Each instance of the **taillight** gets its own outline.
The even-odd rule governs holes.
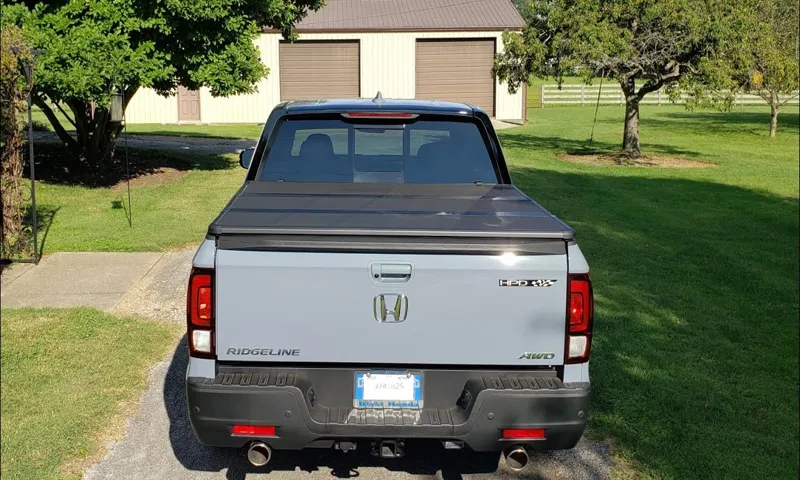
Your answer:
[[[213,304],[214,300],[213,287],[213,270],[207,269],[193,268],[190,275],[187,297],[187,338],[191,357],[214,358],[214,331]]]
[[[568,330],[566,345],[565,364],[583,363],[589,360],[593,320],[593,293],[591,281],[588,274],[571,274],[568,281],[567,304]]]
[[[418,115],[406,112],[373,111],[373,112],[368,111],[366,112],[352,112],[342,113],[342,116],[349,118],[373,118],[396,119],[405,119],[416,118]]]

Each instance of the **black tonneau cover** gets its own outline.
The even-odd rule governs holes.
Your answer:
[[[210,236],[227,237],[226,243],[234,242],[242,248],[263,242],[263,235],[274,236],[272,242],[305,242],[310,245],[315,242],[311,236],[338,237],[340,243],[388,242],[392,236],[396,242],[449,243],[456,242],[463,247],[481,249],[488,242],[510,247],[522,245],[527,240],[558,240],[563,254],[564,241],[574,238],[574,231],[512,185],[448,185],[349,183],[251,182],[246,182],[208,229]],[[310,236],[304,240],[300,240],[299,236]]]

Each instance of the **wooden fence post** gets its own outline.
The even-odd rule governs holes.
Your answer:
[[[541,101],[540,104],[540,108],[543,108],[545,103],[545,88],[544,84],[541,84],[540,87],[541,96],[540,94]]]

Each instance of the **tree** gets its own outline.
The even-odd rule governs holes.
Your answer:
[[[149,87],[164,95],[173,95],[179,85],[195,90],[204,85],[216,96],[252,93],[258,81],[268,74],[253,40],[267,27],[278,28],[286,39],[295,39],[294,25],[310,10],[317,10],[325,0],[173,0],[158,2],[147,0],[60,0],[54,1],[18,0],[12,4],[3,6],[2,24],[15,24],[21,26],[31,46],[45,50],[37,62],[34,102],[43,112],[64,144],[75,167],[100,168],[108,166],[122,125],[110,121],[110,102],[112,93],[123,93],[124,107],[141,87]],[[76,131],[71,136],[55,112],[60,112]]]
[[[798,56],[800,52],[798,33],[798,5],[797,1],[775,0],[757,0],[754,9],[754,27],[749,30],[746,67],[738,77],[740,84],[747,90],[758,95],[771,106],[770,137],[776,137],[778,115],[781,107],[793,96],[800,87],[800,81],[798,69]]]
[[[26,110],[27,86],[19,67],[20,62],[29,56],[30,52],[23,40],[22,33],[18,28],[8,27],[0,30],[0,151],[2,163],[0,171],[0,204],[2,212],[0,251],[5,258],[13,256],[20,250],[23,230],[22,220],[23,214],[23,196],[20,183],[23,169],[21,148],[23,143],[23,114]]]
[[[522,34],[508,32],[504,33],[505,51],[495,57],[494,75],[508,84],[509,92],[514,92],[533,75],[542,78],[555,77],[560,84],[564,75],[579,70],[587,84],[598,71],[617,80],[625,97],[625,110],[622,155],[640,157],[639,128],[639,104],[646,95],[683,79],[697,85],[708,83],[720,86],[731,68],[728,55],[736,44],[743,15],[737,0],[516,0],[528,26]]]

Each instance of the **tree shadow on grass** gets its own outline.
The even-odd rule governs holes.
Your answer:
[[[11,263],[22,260],[27,261],[32,261],[34,257],[34,242],[32,225],[33,223],[30,204],[24,209],[23,216],[23,225],[24,231],[17,243],[10,252],[3,252],[3,259],[0,263],[0,270]],[[44,254],[47,237],[55,217],[61,207],[43,206],[37,204],[37,240],[39,244],[38,251],[40,256]]]
[[[710,109],[701,109],[693,111],[686,110],[683,106],[675,106],[655,107],[649,105],[642,108],[640,123],[643,129],[656,129],[660,131],[670,131],[682,134],[692,131],[707,134],[749,134],[765,136],[769,133],[770,115],[768,107],[763,107],[763,111],[739,111],[736,106],[732,111],[726,112]],[[800,113],[797,106],[786,105],[782,108],[778,118],[778,135],[785,133],[797,133],[800,123]],[[620,110],[620,117],[611,117],[605,116],[597,121],[599,123],[623,126],[623,110]]]
[[[722,134],[727,133],[740,134],[745,133],[763,136],[767,136],[769,132],[770,118],[770,111],[766,109],[762,112],[751,112],[733,111],[729,112],[707,111],[698,111],[692,112],[686,111],[666,112],[660,113],[656,118],[650,117],[643,118],[642,122],[645,128],[654,128],[684,132],[688,130],[709,134]],[[778,118],[778,130],[777,135],[793,133],[797,133],[800,123],[800,117],[797,106],[784,106]]]
[[[80,186],[94,188],[115,186],[129,177],[133,179],[160,173],[167,169],[180,171],[199,170],[222,170],[232,168],[237,164],[234,158],[223,155],[202,153],[129,148],[127,156],[127,165],[125,150],[119,144],[110,165],[105,169],[91,168],[71,165],[63,146],[51,143],[35,144],[36,179],[43,182],[61,185]],[[30,177],[27,148],[25,149],[26,165],[24,176]]]
[[[591,155],[613,153],[618,153],[621,149],[621,143],[613,143],[594,140],[590,145],[589,140],[566,139],[562,137],[550,136],[541,136],[525,133],[501,132],[499,136],[501,144],[504,149],[519,149],[530,151],[562,152],[573,155]],[[701,156],[700,152],[678,148],[672,145],[647,143],[644,147],[647,153],[655,153],[665,155],[689,157],[697,157]]]
[[[591,369],[593,400],[590,424],[596,433],[610,437],[626,457],[657,478],[789,478],[796,475],[798,456],[798,364],[798,200],[721,184],[679,179],[612,176],[515,168],[512,172],[516,184],[576,229],[578,242],[591,265],[597,304]]]

